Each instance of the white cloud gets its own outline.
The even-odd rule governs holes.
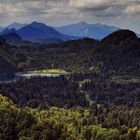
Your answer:
[[[140,2],[139,4],[135,3],[135,4],[128,5],[125,10],[124,13],[129,14],[127,15],[131,15],[132,13],[132,15],[136,14],[140,14]]]
[[[71,0],[70,3],[70,5],[75,7],[78,8],[94,8],[108,6],[112,5],[117,1],[113,0]]]

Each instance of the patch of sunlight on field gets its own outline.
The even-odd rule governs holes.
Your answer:
[[[42,69],[44,70],[39,70],[29,71],[32,73],[40,73],[44,74],[55,73],[69,73],[62,69]]]

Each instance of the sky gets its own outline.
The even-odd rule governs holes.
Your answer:
[[[25,23],[29,23],[33,21],[36,21],[46,23],[47,25],[56,26],[66,25],[82,21],[85,21],[89,23],[99,23],[106,24],[132,30],[138,33],[140,33],[140,0],[0,0],[0,26],[5,26],[14,22]]]

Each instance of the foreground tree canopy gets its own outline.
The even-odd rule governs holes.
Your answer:
[[[89,109],[84,109],[79,107],[72,109],[67,109],[55,107],[48,107],[48,109],[34,109],[26,107],[27,108],[20,108],[16,106],[13,102],[6,97],[0,95],[0,139],[3,140],[13,140],[17,139],[22,140],[75,140],[128,140],[136,139],[139,140],[140,138],[140,131],[137,127],[126,129],[128,128],[123,128],[123,131],[119,129],[113,128],[104,128],[102,124],[98,123],[98,119],[93,110]],[[121,120],[117,120],[118,124]]]

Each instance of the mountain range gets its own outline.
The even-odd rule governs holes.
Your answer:
[[[64,34],[67,34],[72,36],[81,37],[85,37],[97,39],[101,40],[102,39],[108,35],[120,29],[116,27],[115,27],[102,24],[99,23],[95,24],[89,24],[85,22],[81,22],[79,23],[73,24],[65,26],[54,28],[58,31]]]
[[[66,26],[56,27],[52,27],[47,25],[43,23],[35,22],[33,22],[29,24],[24,24],[16,23],[11,24],[4,28],[1,27],[0,30],[1,31],[0,35],[4,37],[4,38],[7,42],[8,43],[12,45],[16,45],[18,46],[26,44],[30,45],[31,44],[32,46],[32,43],[47,44],[57,43],[61,43],[65,41],[76,39],[85,38],[89,38],[93,39],[100,40],[104,38],[110,34],[118,30],[120,30],[120,28],[115,27],[98,23],[96,24],[89,24],[85,22],[80,22],[75,24],[71,24]],[[139,34],[138,37],[140,36]]]
[[[16,34],[17,34],[16,36],[20,36],[21,38],[22,43],[24,41],[30,41],[30,42],[43,44],[58,43],[69,40],[75,39],[75,37],[74,37],[60,33],[57,31],[52,27],[46,25],[42,23],[36,22],[32,22],[32,23],[27,25],[23,24],[14,23],[8,26],[3,30],[2,30],[0,34],[2,35],[0,36],[4,36],[5,40],[9,43],[9,39],[8,41],[6,37],[7,35],[8,37],[13,34],[14,34],[14,37],[9,37],[14,39],[15,35]],[[15,38],[15,41],[12,42],[15,42],[17,41],[17,38]],[[12,46],[14,44],[10,42]]]
[[[67,25],[69,26],[55,27],[47,26],[46,24],[37,22],[33,22],[29,24],[24,24],[16,23],[16,22],[9,25],[3,29],[4,28],[0,28],[1,34],[6,36],[7,33],[9,37],[9,32],[11,36],[12,35],[11,33],[17,34],[18,37],[18,35],[20,36],[22,40],[27,41],[35,42],[36,43],[59,43],[64,41],[76,39],[81,38],[90,38],[99,39],[99,40],[119,29],[120,28],[105,25],[101,24],[89,24],[85,22],[81,22],[76,24]],[[9,41],[8,42],[9,44]]]

